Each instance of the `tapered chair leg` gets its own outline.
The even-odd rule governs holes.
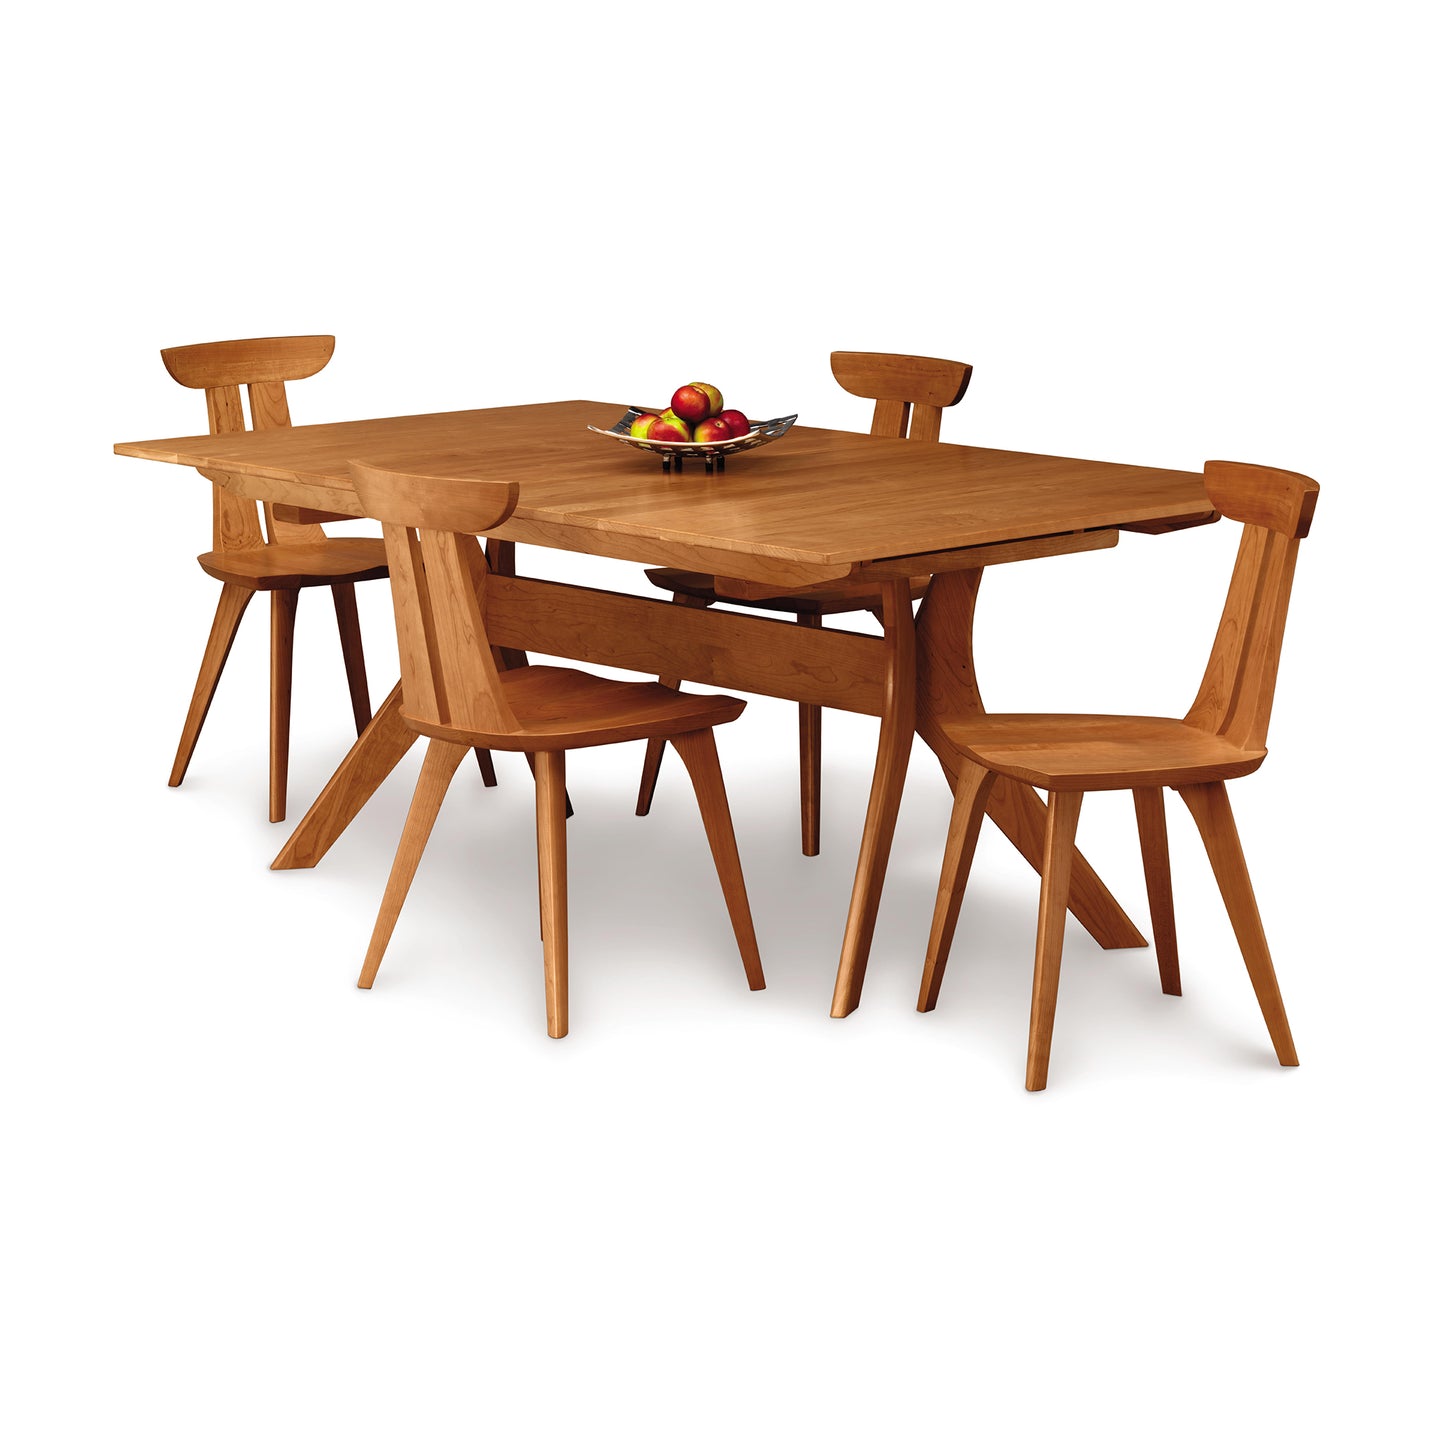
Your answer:
[[[1042,875],[1026,1078],[1026,1088],[1032,1092],[1046,1088],[1059,978],[1074,841],[1083,794],[1055,792],[1049,795],[1045,831],[1045,846]]]
[[[358,982],[358,988],[369,989],[373,983],[452,777],[468,749],[464,744],[433,738],[429,744]]]
[[[818,705],[801,703],[798,710],[799,721],[800,792],[802,851],[804,856],[817,856],[820,848],[821,775],[821,734],[822,708]],[[795,618],[799,626],[821,628],[821,615],[802,613]]]
[[[477,746],[474,750],[484,785],[489,788],[497,786],[497,777],[491,751]]]
[[[245,610],[254,593],[253,589],[227,582],[222,589],[169,779],[169,786],[177,788],[183,780]]]
[[[654,795],[666,740],[661,737],[648,738],[635,811],[635,816],[645,816],[649,813]],[[691,608],[704,608],[709,605],[706,600],[681,593],[674,593],[672,599],[673,604]],[[658,681],[662,686],[674,689],[680,687],[682,678],[659,677]]]
[[[961,762],[917,1007],[918,1011],[931,1011],[936,1004],[985,810],[995,775],[970,759],[964,758]]]
[[[636,816],[647,816],[652,804],[666,740],[661,737],[649,737],[647,743],[635,811]],[[658,678],[662,685],[675,687],[679,685],[680,680]]]
[[[353,715],[358,737],[372,718],[354,583],[337,583],[331,587]]]
[[[1157,961],[1162,989],[1165,994],[1177,996],[1182,994],[1165,813],[1163,788],[1135,788],[1133,792]]]
[[[568,960],[565,798],[565,753],[558,750],[535,753],[537,837],[547,1024],[550,1037],[562,1038],[568,1033]]]
[[[536,754],[529,752],[522,754],[535,780],[537,775]],[[570,819],[574,814],[574,808],[570,801],[570,795],[564,794],[565,805],[564,810],[565,818]]]
[[[724,784],[712,729],[676,735],[671,740],[691,777],[750,989],[764,989],[765,983]]]
[[[295,616],[299,592],[294,589],[279,589],[271,592],[270,777],[270,821],[279,822],[285,820],[289,756],[289,739],[292,685]]]
[[[1280,1064],[1297,1067],[1298,1059],[1226,790],[1222,782],[1180,786],[1179,790],[1197,824]]]

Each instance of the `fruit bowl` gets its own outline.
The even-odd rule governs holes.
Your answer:
[[[674,442],[656,441],[630,435],[631,424],[641,415],[662,410],[633,406],[609,429],[589,425],[588,430],[638,449],[655,453],[661,457],[665,471],[671,471],[675,465],[680,470],[684,458],[702,458],[707,472],[724,468],[727,456],[767,444],[786,434],[796,420],[796,414],[764,421],[753,422],[746,435],[713,442],[680,441]]]

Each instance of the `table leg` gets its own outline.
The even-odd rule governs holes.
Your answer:
[[[888,646],[884,704],[877,757],[831,1011],[833,1017],[844,1017],[858,1006],[915,727],[915,649],[910,587],[906,580],[888,583],[884,589],[884,639]]]
[[[918,732],[936,755],[952,787],[956,780],[960,755],[943,731],[939,720],[983,711],[974,668],[972,649],[973,616],[983,568],[936,575],[922,604],[917,623]],[[1070,874],[1069,909],[1102,948],[1147,947],[1147,941],[1076,848]],[[1000,776],[987,803],[989,817],[1036,870],[1043,870],[1046,806],[1031,787]]]
[[[278,870],[313,867],[321,859],[417,739],[418,734],[403,722],[401,686],[397,684],[373,717],[271,865]]]

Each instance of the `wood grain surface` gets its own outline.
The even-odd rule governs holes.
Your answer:
[[[265,481],[269,500],[363,515],[345,468],[351,459],[440,476],[470,475],[520,486],[517,507],[495,535],[639,560],[678,561],[744,578],[758,576],[757,562],[787,562],[798,582],[845,577],[860,563],[1077,531],[1210,515],[1202,474],[938,443],[923,448],[904,440],[795,426],[787,436],[721,475],[708,477],[698,469],[667,475],[646,456],[601,444],[585,427],[612,422],[623,408],[613,403],[573,401],[290,428],[271,432],[117,443],[117,454],[205,468],[231,476],[238,491],[252,478]]]

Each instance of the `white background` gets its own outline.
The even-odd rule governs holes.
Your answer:
[[[1431,571],[1439,518],[1439,117],[1428,7],[1261,4],[830,7],[348,8],[258,4],[56,7],[11,29],[6,99],[7,936],[1,1004],[3,1432],[14,1441],[1002,1441],[1425,1440],[1438,1427],[1426,1389],[1440,1280],[1426,1170],[1436,1154],[1440,945],[1433,921],[1436,716],[1413,680],[1439,661]],[[1160,995],[1151,951],[1104,953],[1071,924],[1048,1092],[1022,1090],[1036,879],[991,829],[984,838],[938,1012],[913,1009],[950,800],[932,757],[916,749],[861,1009],[845,1022],[827,1017],[877,724],[826,716],[823,856],[798,855],[793,711],[761,699],[720,740],[770,986],[746,992],[683,773],[669,758],[651,819],[631,816],[640,745],[573,757],[571,1037],[545,1037],[527,774],[507,757],[495,792],[460,772],[374,992],[353,986],[420,757],[414,752],[316,871],[268,872],[287,830],[265,823],[265,622],[252,608],[183,789],[164,785],[216,592],[191,559],[208,544],[208,488],[191,473],[111,456],[113,441],[200,431],[204,407],[161,370],[162,345],[314,330],[338,335],[333,364],[291,392],[298,423],[579,396],[627,403],[706,377],[748,412],[864,430],[868,410],[830,380],[831,348],[911,351],[972,361],[976,378],[943,439],[1197,470],[1209,456],[1273,463],[1317,477],[1323,496],[1300,566],[1267,766],[1233,793],[1303,1066],[1278,1069],[1188,815],[1170,799],[1185,997]],[[979,613],[979,664],[990,706],[1163,711],[1186,707],[1209,646],[1236,540],[1227,525],[989,573]],[[290,798],[297,819],[344,749],[349,717],[329,606],[312,595],[302,605]],[[1126,796],[1089,799],[1080,842],[1136,920],[1148,919]],[[531,571],[645,592],[639,567],[523,549]],[[370,586],[362,610],[374,698],[396,674],[385,589]]]

